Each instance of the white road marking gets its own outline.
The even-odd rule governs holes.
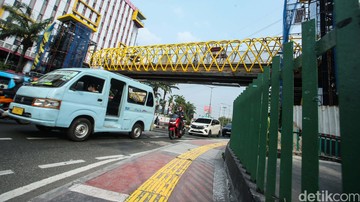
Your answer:
[[[114,158],[116,159],[111,159],[102,161],[85,166],[60,174],[41,180],[13,190],[4,193],[0,195],[0,201],[4,201],[9,200],[24,194],[32,191],[39,188],[50,184],[55,182],[66,178],[80,173],[100,166],[107,164],[112,162],[119,161],[126,158]]]
[[[153,149],[151,150],[145,151],[136,153],[129,155],[132,157],[144,154],[150,153],[159,149]]]
[[[12,140],[12,138],[0,138],[0,141],[5,140],[3,141],[8,140]]]
[[[32,140],[48,140],[57,139],[59,138],[53,137],[28,137],[25,139]]]
[[[97,157],[94,159],[101,160],[109,159],[116,158],[121,158],[125,156],[123,155],[112,155],[110,156]]]
[[[124,194],[107,190],[102,189],[95,187],[81,184],[77,184],[70,187],[69,190],[71,190],[71,191],[83,194],[93,197],[99,198],[108,201],[125,201],[129,196],[128,194]]]
[[[43,169],[46,168],[58,167],[61,166],[74,164],[86,162],[83,160],[69,160],[71,161],[61,162],[51,164],[39,165],[38,167]]]
[[[149,153],[154,151],[158,149],[153,149],[151,150],[150,150],[142,152],[135,153],[127,156],[123,155],[115,155],[109,156],[97,157],[94,159],[101,160],[116,158],[128,158],[136,156],[143,154]]]
[[[0,171],[0,176],[3,175],[13,174],[14,172],[11,170],[2,170],[4,171]]]

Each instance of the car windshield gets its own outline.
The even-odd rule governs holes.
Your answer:
[[[47,74],[38,79],[37,81],[33,82],[32,83],[33,86],[38,86],[55,87],[59,87],[65,84],[79,73],[78,71],[66,70],[57,70],[59,71],[54,71]]]
[[[211,119],[200,118],[196,119],[195,123],[196,122],[197,123],[201,123],[210,124],[211,123]]]
[[[228,123],[228,125],[227,123],[225,127],[227,128],[231,128],[231,123]]]

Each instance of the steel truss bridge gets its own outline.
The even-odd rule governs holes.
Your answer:
[[[277,55],[282,54],[282,37],[266,37],[241,40],[229,40],[188,43],[152,45],[148,46],[123,46],[98,50],[91,56],[90,65],[93,68],[102,67],[107,70],[120,73],[139,80],[161,80],[172,81],[178,83],[196,83],[213,84],[217,83],[226,85],[230,84],[248,85],[256,77],[258,73],[262,72],[264,67],[271,65],[272,57]],[[294,57],[301,55],[301,49],[300,38],[291,38],[290,40],[294,41]]]

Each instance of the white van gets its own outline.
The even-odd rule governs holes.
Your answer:
[[[38,129],[42,131],[48,131],[52,129],[65,129],[69,138],[75,141],[82,141],[88,138],[88,136],[94,132],[129,132],[131,138],[139,138],[143,131],[150,130],[153,123],[154,117],[155,106],[153,89],[149,86],[127,77],[107,71],[98,69],[78,68],[65,68],[56,70],[45,75],[35,82],[28,86],[22,86],[18,91],[14,99],[9,108],[9,116],[17,119],[29,121],[35,124]]]

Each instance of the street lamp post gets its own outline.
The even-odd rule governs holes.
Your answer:
[[[211,88],[210,99],[209,108],[208,112],[210,118],[211,116],[211,112],[212,98],[212,92],[213,88],[216,88],[214,87],[210,86],[212,87],[208,87]]]
[[[224,116],[227,118],[229,117],[226,115],[229,115],[231,119],[231,116],[230,111],[228,113],[227,110],[228,108],[229,110],[231,109],[231,105],[224,103],[220,103],[222,108],[224,109],[223,112]]]

